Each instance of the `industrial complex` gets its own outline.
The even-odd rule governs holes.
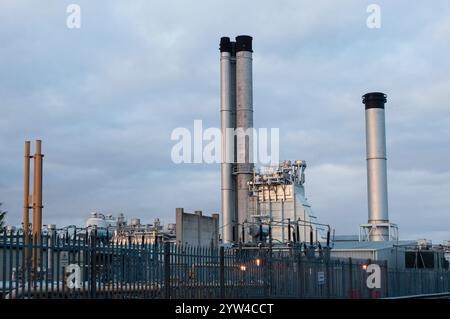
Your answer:
[[[65,294],[80,298],[95,298],[100,296],[112,298],[216,298],[223,297],[374,298],[423,293],[450,293],[450,243],[437,245],[426,239],[401,238],[398,225],[391,222],[388,205],[386,137],[385,130],[385,108],[389,98],[382,92],[372,92],[363,94],[361,107],[365,109],[368,211],[361,213],[361,223],[351,235],[342,234],[314,211],[314,203],[310,203],[306,195],[307,179],[307,162],[303,159],[288,159],[274,165],[257,167],[252,158],[253,100],[252,61],[253,37],[241,34],[234,39],[225,36],[220,39],[220,118],[222,136],[221,191],[221,211],[208,214],[201,211],[185,212],[183,208],[172,208],[177,222],[163,225],[160,219],[144,224],[138,216],[111,215],[104,212],[86,212],[86,224],[81,226],[43,225],[43,156],[41,152],[41,141],[37,141],[35,156],[30,156],[30,141],[25,144],[24,217],[22,229],[9,226],[0,237],[0,289],[3,298],[22,298],[27,297],[60,298]],[[366,286],[366,277],[372,273],[366,269],[373,263],[382,270],[380,285]],[[30,161],[34,158],[34,194],[30,195]],[[78,271],[83,274],[78,282],[66,280]],[[411,281],[420,275],[417,286],[412,286]],[[227,133],[231,130],[245,133],[232,135]],[[32,223],[29,218],[30,207],[33,211]]]

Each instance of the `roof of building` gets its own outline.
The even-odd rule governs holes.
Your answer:
[[[334,243],[333,251],[334,250],[379,250],[392,248],[395,246],[416,245],[417,241],[405,240],[400,241],[340,241]]]
[[[359,241],[359,236],[357,235],[336,235],[334,238],[334,242],[352,241]]]

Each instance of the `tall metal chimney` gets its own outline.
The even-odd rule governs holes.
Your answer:
[[[237,112],[237,121],[236,126],[238,131],[241,130],[246,133],[251,133],[241,139],[238,133],[237,144],[237,155],[238,161],[236,166],[237,178],[237,221],[241,230],[244,226],[244,222],[248,220],[249,214],[248,210],[249,202],[249,196],[248,183],[252,177],[253,166],[251,151],[253,147],[253,137],[252,133],[253,125],[253,109],[252,64],[252,37],[247,35],[236,36],[236,98],[237,104],[236,108]],[[239,231],[239,240],[245,242],[245,231]]]
[[[223,231],[223,243],[229,243],[233,241],[233,231],[235,224],[235,195],[233,170],[234,156],[234,149],[233,136],[229,136],[229,129],[234,129],[235,125],[235,116],[236,112],[235,108],[235,60],[234,43],[231,42],[229,37],[222,37],[220,43],[220,48],[221,56],[220,60],[221,66],[220,76],[221,88],[221,122],[222,144],[221,182],[221,200]]]
[[[390,228],[388,212],[388,204],[386,154],[385,119],[385,112],[384,108],[387,100],[385,93],[376,92],[368,93],[363,96],[363,102],[365,105],[366,137],[367,172],[368,210],[369,240],[374,241],[379,241],[390,240]]]

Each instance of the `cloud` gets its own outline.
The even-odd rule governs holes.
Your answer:
[[[447,146],[450,134],[450,109],[449,105],[450,63],[448,59],[450,27],[448,17],[450,6],[446,1],[437,1],[432,5],[402,1],[379,1],[382,11],[382,29],[372,31],[365,26],[367,1],[286,1],[283,5],[267,1],[199,1],[189,4],[182,0],[169,2],[77,1],[83,10],[81,30],[70,30],[65,27],[66,6],[74,1],[6,1],[0,3],[0,111],[0,199],[9,213],[8,222],[20,224],[22,206],[23,140],[42,138],[45,156],[44,171],[44,222],[60,224],[83,223],[90,210],[121,212],[147,220],[160,216],[165,221],[173,221],[175,206],[212,212],[220,209],[220,175],[218,165],[175,165],[170,161],[171,131],[177,127],[191,128],[195,119],[203,119],[205,127],[219,125],[219,87],[218,40],[223,35],[251,34],[254,38],[254,102],[256,127],[280,127],[282,158],[304,159],[308,162],[307,193],[320,220],[335,225],[339,233],[356,233],[358,224],[366,221],[364,111],[360,96],[369,91],[378,90],[388,93],[387,116],[389,195],[392,219],[399,224],[401,233],[411,238],[429,236],[437,240],[448,239],[447,217],[450,151]]]

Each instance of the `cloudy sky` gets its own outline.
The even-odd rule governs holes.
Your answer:
[[[91,210],[139,217],[146,223],[159,216],[165,223],[174,221],[176,207],[212,213],[220,210],[220,178],[218,165],[172,163],[170,134],[175,127],[193,128],[193,120],[202,119],[206,128],[219,126],[219,37],[246,34],[254,36],[254,95],[255,127],[280,127],[281,158],[307,160],[307,195],[316,214],[322,222],[333,224],[339,234],[355,234],[359,224],[368,221],[365,166],[364,111],[360,95],[372,91],[383,91],[389,96],[386,112],[390,218],[400,226],[400,236],[404,239],[428,238],[438,242],[450,237],[450,3],[446,0],[426,1],[283,1],[282,5],[276,1],[140,1],[44,0],[40,1],[2,0],[0,6],[0,201],[8,212],[8,224],[21,224],[23,177],[23,144],[25,140],[43,139],[44,165],[44,223],[81,225]],[[381,6],[381,29],[368,29],[366,7],[373,2]],[[68,29],[66,8],[72,2],[81,6],[81,29]]]

